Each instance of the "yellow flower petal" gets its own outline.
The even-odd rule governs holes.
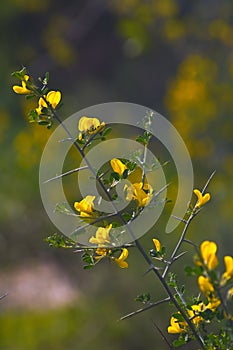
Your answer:
[[[24,75],[24,80],[22,80],[22,86],[14,85],[13,87],[13,91],[18,94],[30,94],[31,92],[31,90],[27,89],[26,84],[26,83],[29,79],[29,76],[28,75]]]
[[[159,240],[154,238],[153,241],[154,244],[157,252],[159,252],[161,249],[161,244]]]
[[[89,240],[89,242],[93,244],[103,245],[108,244],[110,244],[110,238],[109,233],[112,227],[112,224],[111,224],[105,228],[103,227],[99,227],[96,232],[95,237],[93,235]]]
[[[56,107],[59,103],[61,99],[61,92],[59,91],[50,91],[46,96],[46,101],[48,101],[54,110]]]
[[[198,279],[198,284],[200,289],[202,293],[208,297],[212,295],[214,291],[214,287],[207,277],[201,276],[199,276]]]
[[[97,132],[105,126],[105,124],[103,121],[101,124],[98,118],[91,118],[84,116],[82,116],[79,121],[78,126],[79,131],[84,132],[89,132],[89,134],[95,133]]]
[[[200,249],[201,254],[204,264],[209,268],[207,269],[212,270],[217,267],[218,263],[218,260],[216,254],[217,250],[217,246],[215,242],[209,241],[205,240],[207,241],[202,242]]]
[[[142,207],[148,205],[152,198],[153,189],[152,188],[149,184],[145,184],[144,187],[142,182],[138,183],[135,183],[129,186],[125,186],[126,192],[127,190],[126,200],[132,201],[130,200],[136,200],[138,203],[139,207]]]
[[[125,247],[124,249],[123,247],[121,255],[120,254],[119,258],[113,258],[114,261],[119,267],[124,268],[128,268],[128,264],[125,260],[127,259],[128,255],[128,251]]]
[[[127,168],[128,167],[119,160],[120,159],[115,158],[110,160],[111,167],[113,168],[113,171],[117,173],[121,176],[122,176],[124,172]]]
[[[197,325],[204,320],[203,319],[200,315],[199,317],[199,313],[205,311],[206,307],[204,303],[198,303],[200,304],[195,305],[197,304],[191,306],[191,310],[189,309],[187,310],[190,318],[191,318],[193,323],[196,325]]]
[[[96,253],[95,260],[99,261],[100,260],[103,258],[107,257],[111,252],[111,250],[104,248],[97,248],[95,252]]]
[[[233,295],[233,287],[232,287],[228,290],[227,295],[227,299],[232,299]]]
[[[92,215],[93,213],[94,204],[93,202],[95,198],[95,196],[86,196],[84,199],[79,202],[75,202],[74,204],[74,208],[78,211],[79,211],[81,216],[85,216],[87,217]]]
[[[213,297],[209,300],[211,301],[206,305],[206,308],[212,310],[212,311],[216,310],[216,309],[221,303],[220,299],[216,298],[217,297]]]
[[[180,333],[184,331],[186,326],[185,322],[179,322],[176,318],[172,316],[170,321],[170,325],[167,330],[168,332],[168,333],[172,334],[176,334]]]
[[[223,286],[228,280],[232,279],[233,275],[233,258],[230,256],[225,256],[224,259],[225,266],[226,270],[223,274],[221,278],[221,286]]]
[[[207,193],[203,196],[203,195],[198,189],[194,189],[194,191],[193,191],[197,197],[198,200],[195,206],[195,208],[199,208],[209,201],[210,199],[210,195],[211,194]]]

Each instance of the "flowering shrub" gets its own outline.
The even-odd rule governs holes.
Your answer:
[[[199,245],[187,239],[187,231],[191,222],[210,200],[211,196],[206,190],[213,173],[202,190],[197,189],[193,191],[196,196],[196,203],[190,206],[184,218],[178,218],[184,225],[178,241],[173,250],[171,255],[167,257],[166,249],[157,237],[153,238],[150,251],[146,252],[138,239],[133,239],[133,244],[124,244],[121,235],[114,233],[114,228],[120,226],[119,222],[126,224],[131,222],[147,207],[156,205],[158,193],[148,181],[144,167],[133,161],[124,159],[112,158],[107,165],[107,170],[97,173],[96,180],[105,197],[110,201],[117,199],[116,186],[124,180],[133,180],[124,185],[124,198],[128,203],[127,207],[121,212],[116,210],[115,215],[107,215],[98,210],[98,202],[96,196],[91,193],[85,197],[73,202],[74,215],[83,219],[89,225],[96,226],[95,234],[90,235],[87,246],[80,245],[77,241],[58,234],[48,237],[47,241],[51,246],[67,248],[71,248],[82,253],[82,258],[85,264],[84,268],[89,270],[104,259],[108,259],[124,270],[129,266],[127,260],[131,246],[136,246],[148,265],[148,272],[153,273],[165,290],[165,298],[152,303],[149,293],[144,293],[135,299],[145,305],[141,308],[121,318],[122,320],[131,317],[163,303],[170,303],[175,309],[168,323],[167,333],[174,334],[176,338],[171,345],[164,331],[160,331],[170,348],[178,347],[195,340],[196,349],[232,349],[233,343],[233,317],[230,311],[233,297],[233,256],[224,256],[225,272],[219,268],[219,260],[217,256],[217,243],[206,240]],[[20,80],[21,85],[14,85],[13,89],[15,93],[24,95],[28,98],[37,98],[39,107],[29,113],[29,122],[50,128],[56,120],[63,128],[71,139],[70,132],[63,123],[57,112],[62,97],[60,91],[48,90],[48,74],[39,79],[39,88],[24,68],[12,74]],[[90,149],[94,141],[102,142],[112,130],[105,123],[97,118],[82,116],[78,122],[77,138],[72,141],[80,155],[84,158],[86,149]],[[173,263],[178,259],[182,258],[184,253],[179,251],[184,242],[192,246],[195,253],[193,266],[185,267],[185,273],[191,277],[195,277],[200,291],[198,295],[186,296],[186,288],[179,286],[176,275],[171,270]],[[143,135],[139,135],[136,140],[144,146],[145,152],[142,159],[146,160],[145,154],[152,136],[149,131],[145,131]],[[55,209],[64,213],[71,214],[62,204]],[[87,167],[95,174],[92,164],[87,163]],[[134,180],[136,172],[140,174],[140,179]],[[134,238],[134,232],[129,230],[132,238]],[[162,268],[157,266],[158,261],[162,264]],[[83,171],[79,167],[76,171]]]

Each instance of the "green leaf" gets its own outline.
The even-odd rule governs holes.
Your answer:
[[[105,137],[113,130],[111,129],[113,128],[109,127],[107,128],[102,132],[102,136]]]
[[[38,124],[42,126],[46,126],[50,124],[50,122],[46,120],[38,120]]]
[[[123,213],[122,215],[123,217],[127,222],[131,220],[132,219],[132,215],[128,213]]]
[[[27,72],[26,67],[23,67],[20,71],[16,71],[11,74],[13,76],[21,80],[23,79],[25,74],[27,74]]]
[[[57,248],[74,248],[76,247],[76,243],[72,240],[68,238],[61,234],[56,233],[46,238],[45,237],[45,241],[49,244],[49,246]]]
[[[38,114],[37,114],[36,110],[32,110],[32,112],[31,110],[28,116],[29,122],[36,122],[38,118]]]
[[[174,347],[179,347],[187,343],[186,342],[185,340],[181,338],[180,340],[180,338],[178,339],[173,341],[173,343],[172,343]]]
[[[146,143],[146,142],[143,136],[138,136],[136,139],[136,141],[143,144],[144,146]]]
[[[26,100],[29,100],[35,97],[35,94],[30,94],[25,96]]]
[[[47,72],[46,71],[45,76],[42,82],[44,84],[42,85],[47,85],[49,80],[49,72]]]
[[[92,268],[96,265],[93,264],[91,265],[84,265],[83,268],[85,270],[87,270]]]
[[[47,129],[50,129],[52,127],[53,123],[51,120],[47,126]]]
[[[92,255],[90,255],[87,251],[83,253],[82,258],[83,261],[89,264],[94,264],[94,261]]]
[[[187,276],[198,276],[202,274],[202,268],[199,266],[192,267],[188,266],[187,265],[184,269],[185,272]]]
[[[168,278],[168,284],[171,288],[172,287],[176,288],[177,287],[177,283],[176,278],[177,277],[176,274],[172,273],[169,273]]]
[[[175,318],[180,322],[183,322],[184,320],[183,316],[179,313],[178,312],[171,315]]]
[[[114,180],[119,181],[120,179],[120,175],[118,173],[114,172],[112,172],[110,176],[110,181],[112,182]]]
[[[145,304],[149,303],[151,299],[150,293],[144,293],[142,294],[137,296],[134,300],[137,302],[141,302]]]
[[[160,252],[157,252],[155,249],[151,249],[149,252],[150,256],[155,257],[153,258],[157,257],[160,257]]]
[[[122,178],[125,179],[128,177],[128,169],[125,169],[125,170],[122,175]]]
[[[135,169],[137,166],[138,165],[134,162],[126,162],[126,165],[129,171],[132,172],[134,169],[135,171]]]

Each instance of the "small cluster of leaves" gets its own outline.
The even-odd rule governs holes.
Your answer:
[[[61,234],[56,233],[52,235],[46,238],[45,237],[45,241],[49,244],[50,247],[59,248],[77,248],[77,246],[75,242],[67,237]]]
[[[89,250],[91,249],[85,249],[82,255],[82,259],[83,261],[86,265],[83,266],[83,269],[88,270],[86,269],[90,269],[95,266],[95,261],[93,255],[94,250],[93,249]]]
[[[232,320],[228,320],[226,327],[220,329],[218,333],[216,334],[211,333],[206,335],[205,340],[206,349],[209,350],[216,349],[220,349],[229,350],[233,348],[233,341],[232,334],[233,322]]]
[[[160,251],[158,251],[155,249],[151,249],[149,252],[149,253],[151,257],[159,259],[163,259],[166,253],[166,247],[162,246]]]
[[[149,144],[150,138],[151,140],[152,134],[150,132],[146,131],[143,134],[143,135],[138,136],[136,139],[136,141],[140,143],[145,146],[148,146]]]
[[[95,133],[90,134],[87,130],[87,132],[82,132],[82,137],[81,139],[77,138],[76,141],[80,146],[83,146],[88,147],[91,145],[92,141],[105,141],[107,136],[111,133],[112,129],[111,127],[104,127],[102,130],[102,128],[98,131]]]
[[[140,302],[144,304],[149,304],[151,301],[151,297],[150,293],[146,292],[148,293],[144,293],[139,295],[134,299],[136,302]]]

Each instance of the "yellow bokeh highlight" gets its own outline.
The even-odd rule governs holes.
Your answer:
[[[218,70],[216,64],[211,60],[200,55],[190,55],[187,59],[183,61],[179,68],[177,76],[171,83],[165,100],[166,105],[172,116],[172,121],[184,139],[192,156],[207,157],[213,150],[213,141],[208,138],[208,128],[217,115],[217,108],[216,101],[213,97],[211,88],[215,82]]]
[[[44,147],[52,131],[42,126],[35,124],[34,125],[30,125],[20,132],[18,133],[13,142],[13,147],[16,153],[16,156],[19,163],[23,168],[30,168],[34,166],[39,163],[42,153]]]
[[[222,19],[218,19],[211,22],[208,29],[210,36],[221,41],[226,45],[231,46],[233,45],[233,26],[230,26],[227,22]]]
[[[173,41],[173,40],[177,40],[185,36],[185,27],[184,23],[181,20],[173,19],[174,18],[167,20],[164,26],[164,34],[166,38],[167,39]]]
[[[68,36],[68,31],[70,27],[70,20],[64,16],[60,15],[54,15],[51,19],[46,30],[44,34],[43,40],[46,47],[51,57],[60,65],[65,66],[73,62],[76,58],[76,54],[73,46],[69,43]]]

